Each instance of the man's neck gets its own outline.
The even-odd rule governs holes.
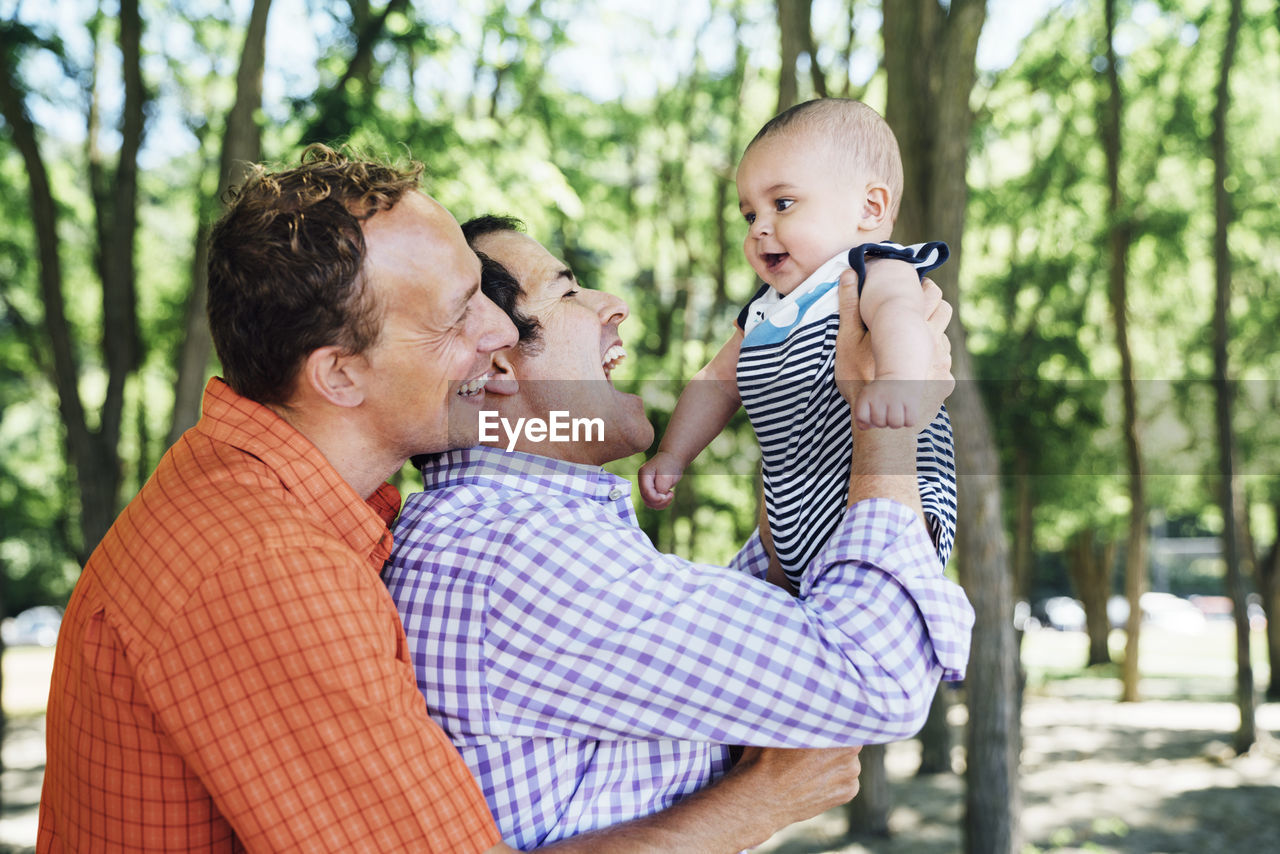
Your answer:
[[[288,408],[270,404],[271,409],[316,446],[337,473],[365,501],[404,464],[405,459],[395,459],[375,445],[368,433],[353,416],[342,410],[320,416],[305,407]]]

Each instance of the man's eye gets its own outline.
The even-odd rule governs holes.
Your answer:
[[[780,212],[789,208],[795,201],[791,199],[779,199],[775,201],[775,209]]]
[[[571,289],[563,294],[561,298],[568,298],[576,296],[579,292],[579,289]]]

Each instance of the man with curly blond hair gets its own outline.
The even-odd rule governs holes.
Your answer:
[[[480,264],[450,213],[418,188],[419,169],[355,160],[321,146],[309,148],[298,167],[277,171],[258,169],[232,198],[210,242],[208,316],[224,375],[207,383],[201,420],[175,443],[90,557],[68,604],[58,643],[47,716],[48,760],[40,808],[38,851],[372,851],[507,852],[468,768],[425,710],[396,608],[378,576],[393,544],[388,525],[400,508],[400,495],[386,480],[412,455],[468,446],[477,438],[459,425],[475,422],[496,353],[517,342],[513,323],[480,291]],[[856,756],[799,751],[760,756],[720,786],[653,819],[569,841],[566,851],[735,851],[749,840],[849,797],[856,791]],[[765,792],[785,778],[797,781],[791,803],[760,806]]]

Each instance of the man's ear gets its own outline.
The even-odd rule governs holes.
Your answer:
[[[882,183],[874,183],[867,186],[864,198],[864,206],[860,225],[865,230],[874,230],[880,228],[889,219],[891,196],[888,186]]]
[[[301,379],[311,391],[335,406],[353,408],[364,402],[365,390],[363,380],[367,363],[363,356],[349,354],[336,346],[326,346],[312,351],[304,362]]]
[[[511,358],[515,348],[509,348],[494,353],[492,357],[492,376],[485,386],[486,394],[509,396],[517,394],[519,390],[519,386],[515,368],[515,361]]]

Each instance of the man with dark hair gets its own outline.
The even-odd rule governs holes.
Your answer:
[[[47,715],[47,758],[37,847],[41,852],[164,851],[506,852],[467,766],[429,716],[413,677],[403,627],[378,574],[392,547],[388,525],[399,509],[399,494],[386,480],[412,455],[474,444],[474,418],[492,374],[492,356],[517,341],[512,322],[480,292],[480,264],[450,213],[417,188],[418,166],[403,170],[347,158],[324,147],[312,147],[295,169],[256,172],[232,199],[210,242],[209,321],[227,379],[209,380],[200,422],[180,438],[91,555],[68,604],[57,647]],[[858,769],[854,756],[762,754],[724,785],[647,823],[567,843],[565,851],[735,851],[757,836],[853,796]],[[771,778],[791,782],[790,802],[757,805]]]
[[[795,598],[764,581],[768,558],[755,535],[727,568],[694,563],[656,549],[636,523],[628,482],[600,467],[648,448],[654,435],[640,398],[613,386],[612,371],[625,356],[620,329],[630,313],[624,300],[583,285],[569,268],[507,218],[486,217],[462,226],[486,264],[482,287],[499,304],[535,321],[514,348],[495,354],[485,411],[515,431],[488,445],[420,457],[425,491],[409,496],[396,527],[396,547],[383,575],[405,623],[412,658],[430,713],[448,733],[474,772],[506,841],[517,847],[541,845],[663,810],[718,779],[731,767],[730,744],[777,748],[832,748],[906,738],[921,727],[940,678],[960,679],[966,665],[973,612],[959,586],[946,579],[924,523],[912,431],[872,430],[858,434],[849,486],[851,506],[809,565]],[[874,375],[868,339],[858,319],[857,286],[842,279],[835,375],[851,397]],[[928,383],[919,383],[922,411],[936,411],[952,384],[944,332],[951,311],[931,282],[922,292],[938,357]],[[550,437],[547,427],[556,419],[597,422],[601,430]],[[762,806],[787,793],[780,788],[760,800]]]

